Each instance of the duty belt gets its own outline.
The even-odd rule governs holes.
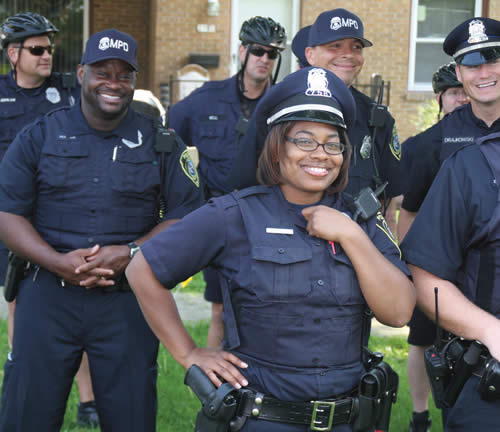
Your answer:
[[[333,426],[341,424],[348,424],[353,422],[355,409],[354,398],[350,397],[335,399],[330,399],[306,402],[294,402],[282,401],[248,389],[240,390],[240,401],[238,409],[237,417],[246,417],[263,420],[304,425],[308,425],[312,431],[330,431]]]

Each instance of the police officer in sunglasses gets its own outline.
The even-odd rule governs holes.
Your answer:
[[[9,74],[0,76],[0,160],[2,159],[8,147],[20,130],[39,116],[59,107],[75,104],[81,90],[74,74],[52,73],[54,47],[52,36],[59,31],[47,18],[36,13],[27,12],[17,14],[7,18],[1,25],[0,30],[1,45],[11,66]],[[79,404],[78,419],[81,426],[98,425],[98,418],[94,402],[91,382],[87,365],[86,372],[80,370],[78,377],[81,404]],[[6,271],[8,250],[0,242],[0,285],[3,285]],[[12,341],[15,302],[9,304],[9,341]]]
[[[281,62],[281,52],[286,46],[286,30],[271,18],[257,16],[249,19],[242,24],[239,36],[241,43],[239,50],[241,68],[237,74],[225,80],[208,82],[171,108],[169,115],[169,126],[177,132],[188,146],[197,146],[200,158],[198,170],[206,188],[207,198],[222,195],[233,190],[226,181],[241,141],[247,129],[248,121],[259,101],[266,91],[276,80]],[[222,297],[216,272],[211,269],[206,269],[203,274],[207,283],[205,294],[205,298],[212,303],[212,322],[209,329],[208,346],[215,347],[220,345],[222,338]]]

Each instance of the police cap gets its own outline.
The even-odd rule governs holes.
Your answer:
[[[275,124],[288,121],[308,121],[324,123],[347,129],[354,125],[355,117],[355,104],[351,93],[344,83],[334,74],[326,69],[315,67],[306,67],[289,75],[282,81],[266,92],[256,109],[257,127],[267,131]]]
[[[500,21],[488,18],[476,17],[467,20],[456,27],[448,34],[443,44],[443,49],[445,53],[453,57],[456,63],[467,66],[475,66],[493,61],[500,58]]]
[[[127,63],[136,71],[138,70],[137,59],[137,42],[128,34],[115,29],[108,29],[91,35],[86,44],[86,47],[80,62],[82,65],[89,64],[93,64],[104,60],[117,59],[123,60]]]
[[[309,33],[311,26],[306,26],[298,31],[294,38],[293,38],[291,47],[292,51],[299,61],[300,67],[304,68],[310,65],[307,60],[305,54],[305,50],[308,45]]]
[[[329,43],[338,40],[349,38],[353,38],[357,39],[362,43],[364,47],[371,47],[373,43],[364,38],[364,27],[360,18],[354,14],[342,8],[338,8],[333,10],[324,12],[319,15],[310,30],[308,45],[312,47]]]

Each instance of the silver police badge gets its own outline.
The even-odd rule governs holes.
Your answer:
[[[365,135],[363,139],[362,144],[360,148],[360,153],[361,157],[365,160],[369,158],[371,154],[372,144],[371,138],[369,135]]]
[[[326,77],[326,72],[322,69],[315,68],[309,71],[308,75],[307,82],[308,87],[305,93],[308,96],[316,96],[333,97],[328,87],[328,81]]]
[[[485,27],[481,20],[474,20],[469,23],[469,34],[468,43],[477,43],[481,42],[486,41],[488,40],[488,36],[485,33]]]
[[[138,141],[136,142],[131,141],[124,138],[122,138],[122,142],[128,147],[132,149],[138,147],[142,145],[143,141],[143,139],[142,141],[143,136],[142,132],[139,130],[137,130],[138,138],[137,136]]]
[[[46,96],[47,100],[54,104],[56,104],[60,102],[61,101],[61,97],[59,92],[57,88],[51,87],[50,87],[46,89]]]

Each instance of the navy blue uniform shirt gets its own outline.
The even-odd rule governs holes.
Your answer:
[[[163,182],[166,205],[164,220],[181,218],[202,204],[203,200],[194,170],[194,174],[186,147],[178,143],[166,159],[165,179],[160,179],[159,155],[152,147],[154,131],[151,118],[130,110],[114,131],[102,132],[89,128],[78,104],[51,112],[25,128],[15,139],[5,156],[0,174],[0,210],[32,218],[35,228],[46,241],[57,250],[62,252],[96,245],[125,244],[150,231],[157,224],[159,185]]]
[[[351,91],[356,104],[356,123],[348,132],[350,141],[353,146],[353,153],[349,170],[349,181],[345,191],[353,195],[365,187],[375,188],[373,177],[374,173],[373,162],[373,148],[371,144],[372,130],[369,126],[368,122],[373,101],[355,88],[351,87]],[[376,160],[382,182],[388,181],[389,183],[385,190],[386,196],[391,197],[399,195],[403,192],[403,174],[400,163],[401,149],[393,117],[387,112],[383,127],[377,129],[376,140]],[[250,120],[248,130],[242,141],[228,181],[232,189],[239,189],[257,184],[256,176],[257,162],[263,148],[267,131],[258,131],[254,115]]]
[[[251,367],[242,371],[248,378],[252,387],[286,400],[310,400],[316,397],[326,397],[348,391],[358,384],[363,368],[361,361],[361,326],[365,303],[351,262],[339,244],[335,244],[335,253],[328,241],[307,235],[306,222],[295,206],[286,201],[278,187],[257,186],[215,199],[144,244],[141,249],[158,280],[168,289],[210,264],[217,268],[223,287],[225,334],[224,346],[244,359]],[[386,258],[408,275],[407,267],[400,259],[399,249],[389,233],[384,218],[380,215],[361,225],[371,240]],[[342,195],[326,196],[320,203],[350,214]],[[273,371],[273,381],[263,379],[262,370]],[[273,234],[272,228],[287,228],[289,234]],[[294,374],[304,375],[300,388],[294,379]],[[319,383],[324,380],[330,383],[323,388]]]
[[[466,249],[478,246],[485,237],[483,229],[490,220],[497,203],[498,186],[489,165],[477,144],[471,144],[459,150],[444,163],[429,191],[412,225],[401,246],[404,257],[409,263],[422,268],[439,277],[457,284],[457,277],[464,263]]]
[[[7,75],[0,76],[0,130],[2,131],[0,135],[0,160],[3,158],[8,146],[14,139],[17,133],[26,125],[34,121],[37,117],[57,108],[68,105],[73,105],[80,95],[80,88],[75,77],[75,86],[71,88],[63,88],[62,75],[58,73],[54,73],[46,80],[42,86],[32,89],[25,89],[18,86],[14,80],[11,72]]]
[[[496,121],[489,127],[474,115],[470,103],[456,109],[445,117],[436,125],[428,130],[424,140],[419,140],[418,148],[413,159],[407,181],[408,187],[401,207],[411,212],[418,211],[432,183],[438,172],[443,160],[461,146],[472,143],[475,138],[487,135],[494,132],[500,131],[500,119]]]
[[[208,82],[172,107],[169,112],[169,126],[175,130],[187,145],[196,146],[199,152],[200,160],[198,169],[202,179],[209,189],[226,193],[232,190],[227,183],[227,177],[231,169],[244,130],[238,131],[237,126],[239,121],[241,127],[246,126],[247,120],[242,118],[242,109],[239,97],[237,75],[225,80]]]

